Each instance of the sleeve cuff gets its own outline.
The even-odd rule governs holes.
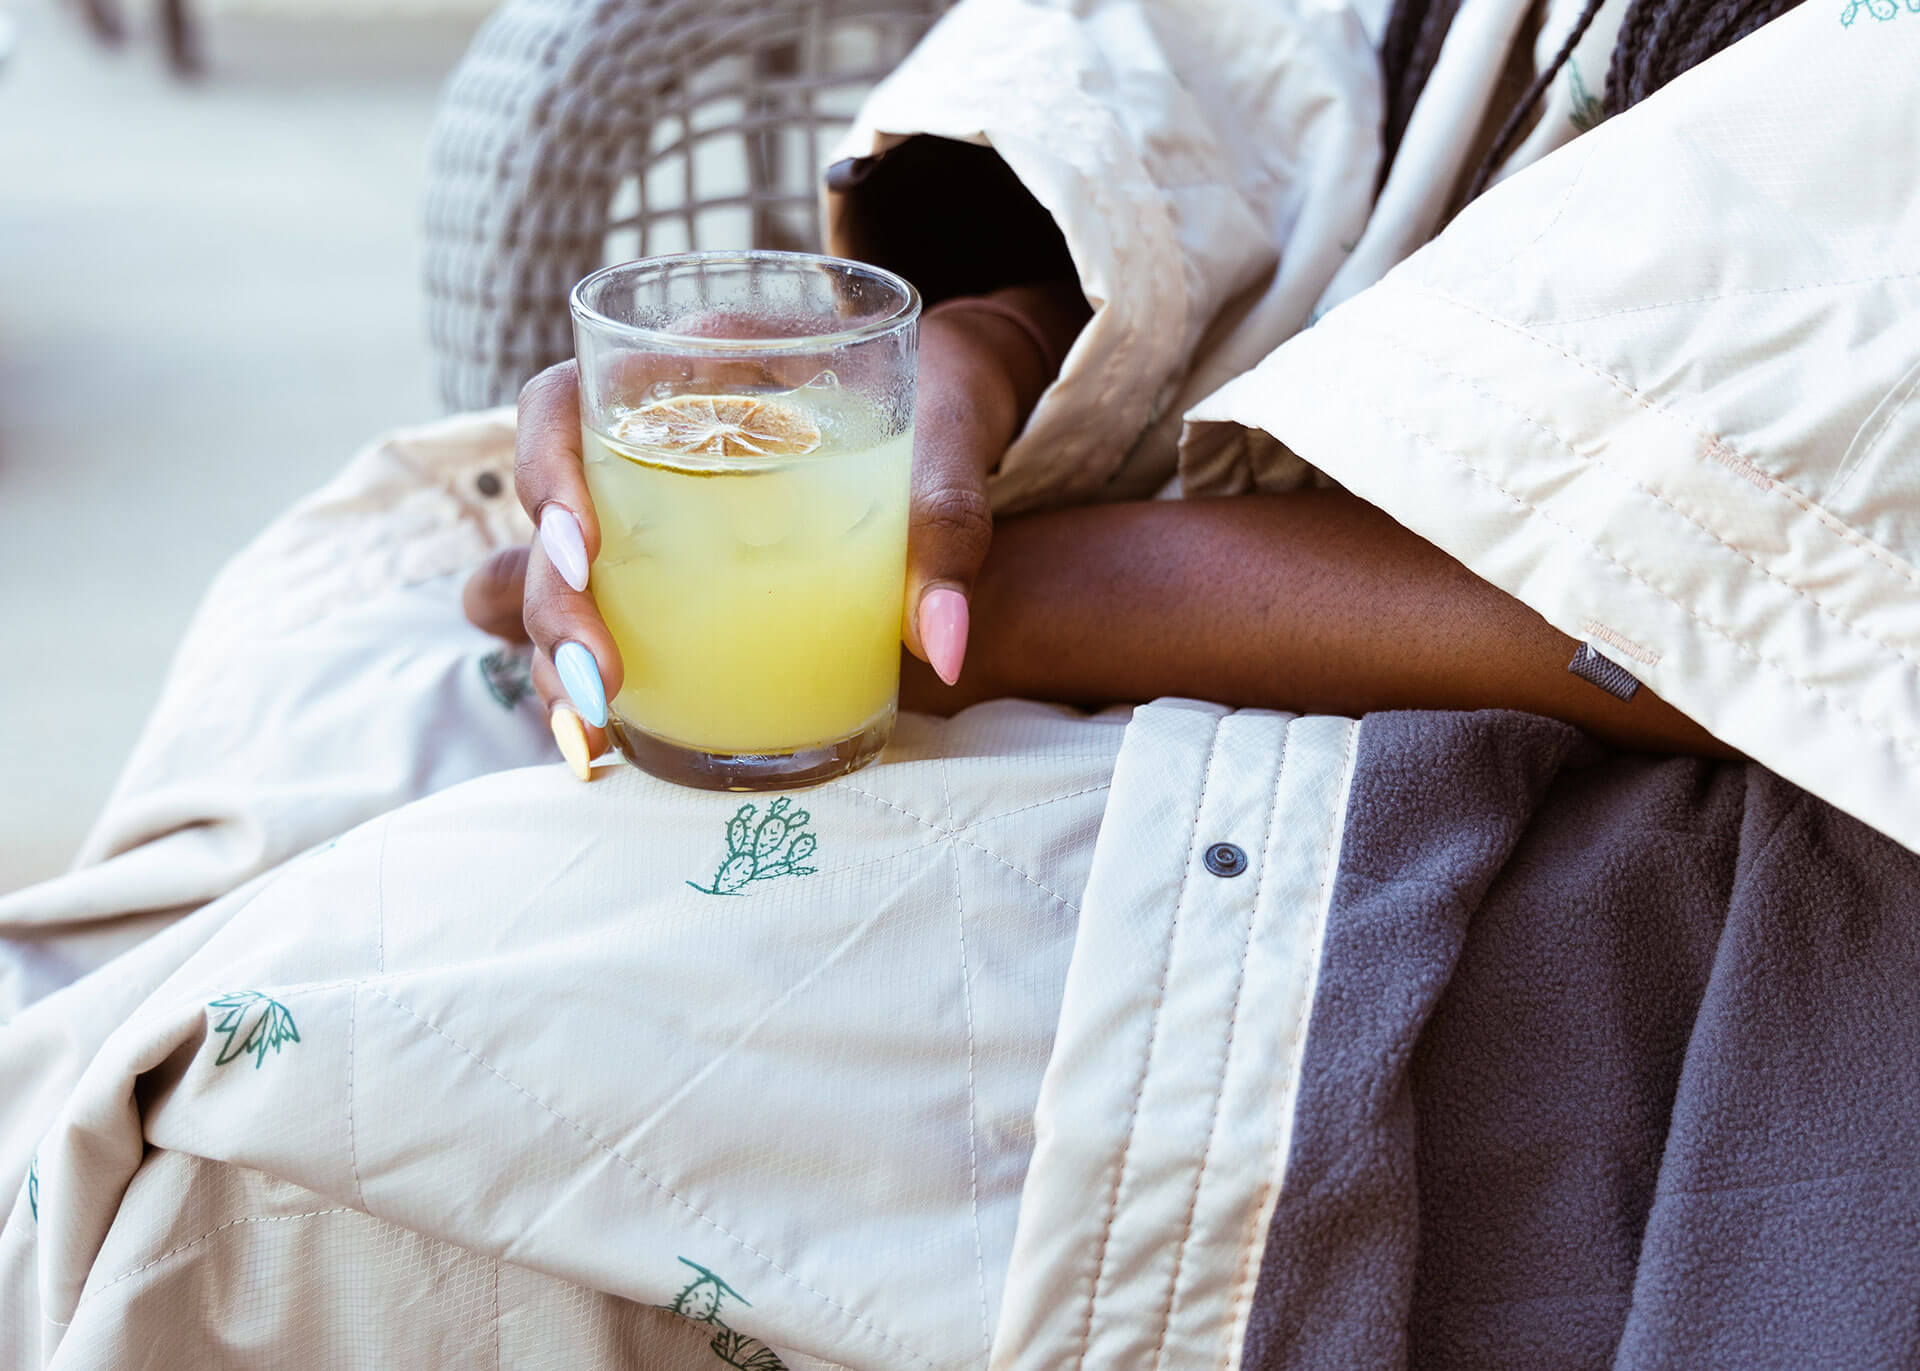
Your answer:
[[[1019,186],[1059,243],[1094,314],[988,486],[997,511],[1011,512],[1096,498],[1169,405],[1217,309],[1272,268],[1278,256],[1212,131],[1143,25],[1122,44],[1106,25],[1028,0],[970,0],[949,13],[904,65],[873,93],[840,151],[856,161],[827,192],[828,241],[833,252],[866,252],[910,277],[931,299],[967,281],[995,258],[974,245],[1005,236],[987,209],[940,192],[950,221],[936,236],[969,245],[951,261],[924,260],[917,279],[913,247],[885,241],[895,225],[924,224],[924,216],[878,210],[883,190],[927,152],[908,149],[933,139],[975,146],[1003,170],[993,170],[972,153],[941,152],[951,166],[965,166],[975,185]],[[1037,224],[1016,224],[1027,237],[1048,236]]]

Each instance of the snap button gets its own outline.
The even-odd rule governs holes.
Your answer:
[[[1222,877],[1235,877],[1244,872],[1248,865],[1247,856],[1241,848],[1234,844],[1222,842],[1209,845],[1204,855],[1205,865],[1212,874]]]
[[[484,471],[476,477],[475,484],[477,490],[483,497],[490,498],[497,497],[504,487],[498,474],[492,471]]]

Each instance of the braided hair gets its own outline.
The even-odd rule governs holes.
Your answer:
[[[1796,6],[1801,0],[1630,0],[1609,65],[1601,109],[1608,118],[1643,100],[1673,78]],[[1387,100],[1384,134],[1386,166],[1396,156],[1414,105],[1430,74],[1461,0],[1394,0],[1382,43],[1381,57]],[[1470,184],[1470,198],[1480,193],[1523,133],[1535,106],[1560,72],[1601,7],[1603,0],[1587,0],[1579,19],[1554,58],[1525,91],[1493,139]]]
[[[1609,117],[1641,101],[1677,76],[1795,7],[1800,0],[1711,0],[1707,3],[1689,3],[1685,0],[1635,0],[1625,15],[1608,71],[1602,110]]]

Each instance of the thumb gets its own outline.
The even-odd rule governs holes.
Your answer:
[[[990,431],[970,416],[952,415],[933,423],[923,410],[917,425],[909,515],[905,645],[950,685],[957,681],[964,660],[969,624],[968,598],[992,539],[992,514],[985,488],[986,474],[1002,455]]]
[[[528,639],[523,620],[524,589],[530,548],[522,545],[501,550],[493,554],[471,574],[463,589],[462,602],[465,615],[476,627],[510,641],[524,642]]]

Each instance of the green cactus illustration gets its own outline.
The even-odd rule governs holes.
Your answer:
[[[728,852],[708,887],[688,880],[690,887],[711,895],[738,895],[751,882],[786,876],[813,875],[818,868],[804,864],[818,847],[814,834],[803,831],[811,816],[805,809],[793,809],[791,797],[782,797],[772,802],[763,818],[753,803],[743,804],[728,823]]]
[[[774,1352],[762,1342],[729,1329],[719,1329],[709,1343],[710,1349],[724,1365],[743,1371],[786,1371],[784,1364]]]
[[[1841,26],[1851,27],[1858,18],[1863,10],[1882,22],[1891,20],[1897,16],[1898,10],[1893,0],[1848,0],[1840,15]],[[1907,0],[1908,8],[1920,13],[1920,5],[1916,5],[1914,0]]]
[[[672,1313],[715,1328],[708,1347],[723,1364],[741,1371],[786,1371],[784,1364],[774,1352],[759,1340],[732,1330],[720,1316],[723,1303],[730,1298],[749,1308],[751,1303],[714,1272],[681,1256],[679,1261],[696,1273],[668,1307]]]
[[[510,649],[500,649],[488,653],[479,658],[478,664],[481,676],[490,694],[503,709],[511,710],[532,693],[531,660],[527,654]]]
[[[1571,109],[1568,117],[1578,132],[1588,132],[1605,119],[1603,103],[1590,89],[1585,82],[1577,60],[1569,57],[1567,65]]]
[[[215,1031],[223,1035],[224,1041],[215,1061],[216,1066],[227,1064],[250,1052],[254,1053],[256,1069],[262,1066],[269,1048],[277,1054],[286,1043],[299,1043],[300,1037],[290,1012],[278,1001],[254,991],[232,992],[209,1002],[209,1008],[224,1010],[224,1014],[214,1025]]]
[[[731,1298],[748,1307],[750,1303],[714,1272],[681,1256],[679,1261],[696,1273],[668,1307],[674,1313],[698,1322],[717,1323],[720,1309],[725,1299]]]

